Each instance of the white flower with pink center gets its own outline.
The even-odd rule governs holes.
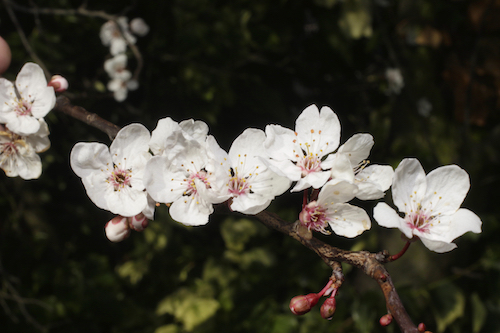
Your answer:
[[[120,130],[110,147],[100,143],[77,143],[72,149],[70,159],[72,169],[81,178],[89,197],[98,207],[119,215],[126,217],[136,216],[142,212],[148,219],[153,219],[154,207],[154,202],[149,199],[143,181],[146,163],[151,157],[149,150],[150,133],[142,124],[131,124]]]
[[[329,155],[323,164],[326,168],[331,168],[331,177],[334,179],[340,179],[348,181],[358,186],[358,192],[356,197],[362,200],[372,200],[382,198],[391,185],[394,172],[392,166],[382,165],[370,165],[367,159],[374,144],[373,137],[369,134],[361,133],[354,135],[350,138],[340,147],[336,153]]]
[[[265,153],[262,148],[264,142],[266,138],[265,134],[262,130],[254,129],[246,129],[232,144],[228,154],[220,148],[213,137],[209,137],[208,144],[210,151],[214,154],[214,158],[218,161],[222,167],[217,169],[221,173],[216,175],[217,187],[221,189],[224,195],[229,195],[232,197],[230,207],[233,211],[237,211],[246,214],[256,214],[267,208],[273,199],[287,190],[290,186],[290,180],[277,174],[267,167],[263,160]]]
[[[422,240],[425,246],[431,250],[440,253],[453,250],[457,245],[451,241],[469,231],[476,233],[481,233],[481,221],[478,216],[469,210],[460,207],[470,187],[469,177],[466,171],[455,165],[451,165],[440,167],[432,171],[426,176],[424,171],[419,161],[415,159],[404,159],[395,171],[392,188],[394,203],[400,212],[404,213],[404,217],[400,217],[396,211],[384,203],[379,203],[374,210],[374,218],[382,226],[390,228],[399,228],[407,238],[411,239],[415,236]]]
[[[171,205],[169,211],[172,219],[187,225],[196,226],[208,223],[209,216],[213,211],[213,204],[222,202],[228,199],[230,195],[222,195],[215,187],[215,168],[220,168],[208,154],[205,143],[201,143],[187,134],[181,134],[175,129],[174,122],[168,121],[174,129],[165,135],[165,140],[170,143],[166,144],[167,151],[155,143],[155,148],[161,155],[153,157],[146,166],[145,184],[148,192],[155,201]],[[159,125],[159,132],[155,133],[158,137],[162,137],[161,132],[167,128]],[[175,138],[171,139],[169,133]]]
[[[120,17],[115,21],[108,21],[101,27],[100,34],[101,41],[104,46],[110,46],[110,54],[115,55],[125,52],[127,47],[127,41],[132,44],[136,44],[136,38],[131,34],[129,30],[128,19],[125,17]]]
[[[42,164],[40,158],[37,153],[47,150],[50,146],[50,142],[48,138],[49,132],[48,127],[44,120],[39,119],[39,130],[34,134],[24,136],[14,133],[0,123],[0,168],[4,170],[7,176],[12,177],[19,176],[26,180],[39,178],[42,171]]]
[[[297,182],[292,191],[299,191],[310,187],[319,188],[324,185],[330,176],[330,172],[325,170],[322,160],[325,156],[337,149],[340,141],[340,123],[336,114],[328,107],[322,107],[320,111],[316,105],[311,105],[300,114],[296,121],[295,132],[279,125],[266,125],[266,140],[263,144],[267,154],[270,158],[267,163],[277,173]]]
[[[36,63],[26,63],[18,74],[16,78],[15,84],[3,78],[0,78],[0,123],[6,124],[7,128],[11,131],[20,135],[27,135],[37,133],[40,128],[40,120],[54,107],[56,100],[54,88],[47,86],[47,82],[42,69]]]
[[[312,201],[305,206],[299,215],[299,219],[302,224],[309,229],[320,232],[324,234],[331,234],[327,228],[330,227],[335,234],[351,238],[356,237],[371,227],[371,220],[364,209],[345,203],[354,198],[358,190],[356,185],[346,181],[333,179],[323,186],[316,201]]]

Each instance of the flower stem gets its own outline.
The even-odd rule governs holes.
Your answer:
[[[333,280],[329,280],[329,281],[325,286],[318,294],[319,296],[323,296],[324,293],[330,288],[333,283]]]
[[[308,197],[307,199],[308,191],[306,188],[303,193],[303,204],[302,208],[303,210],[306,206],[308,202]]]
[[[390,261],[394,261],[398,259],[406,252],[409,247],[411,243],[412,242],[408,241],[407,242],[403,248],[400,252],[390,257]]]

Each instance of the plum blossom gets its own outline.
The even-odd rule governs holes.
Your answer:
[[[138,82],[132,79],[132,74],[127,68],[127,57],[123,54],[119,54],[105,61],[104,67],[111,79],[107,85],[108,90],[112,91],[115,99],[119,102],[124,101],[127,97],[129,90],[134,90],[138,88]]]
[[[7,176],[12,177],[19,176],[26,180],[39,178],[42,171],[42,166],[40,158],[37,153],[45,151],[50,147],[50,142],[48,138],[49,132],[48,126],[44,120],[40,118],[39,123],[39,129],[35,134],[31,134],[26,136],[22,136],[11,131],[4,126],[0,124],[0,168],[4,170]]]
[[[54,88],[55,92],[63,92],[67,90],[69,86],[67,79],[60,75],[54,75],[48,83],[48,86],[52,86]]]
[[[34,63],[26,63],[18,74],[16,78],[15,84],[3,78],[0,78],[0,123],[6,124],[7,128],[11,131],[20,135],[24,136],[36,133],[40,130],[40,120],[54,107],[56,101],[54,87],[48,87],[43,71],[40,66]]]
[[[72,149],[70,159],[72,169],[81,178],[90,199],[100,208],[125,217],[134,217],[142,212],[148,219],[153,219],[154,203],[148,196],[143,181],[146,163],[151,157],[149,150],[150,133],[142,124],[131,124],[120,130],[109,148],[105,145],[100,143],[77,143]]]
[[[148,25],[146,23],[142,18],[135,18],[131,20],[130,25],[130,30],[135,34],[141,37],[147,35],[150,29]]]
[[[135,45],[136,38],[130,33],[128,23],[128,19],[125,17],[119,17],[116,22],[111,20],[106,22],[101,28],[100,33],[101,42],[105,46],[110,46],[110,53],[113,55],[117,55],[126,51],[127,46],[127,42]]]
[[[174,220],[187,225],[196,226],[208,223],[209,216],[213,211],[213,204],[220,203],[228,199],[230,195],[223,195],[215,186],[216,175],[221,173],[215,169],[222,167],[209,154],[206,144],[202,139],[205,126],[195,122],[184,123],[185,128],[193,134],[198,134],[197,139],[182,129],[180,125],[169,118],[159,121],[157,128],[152,132],[151,149],[155,156],[147,163],[145,181],[147,191],[155,201],[171,205],[169,211],[171,216]]]
[[[265,133],[261,130],[251,128],[246,130],[234,140],[228,153],[220,149],[213,137],[209,137],[208,142],[216,160],[219,161],[222,167],[217,169],[222,174],[216,174],[216,180],[224,194],[228,194],[232,197],[230,207],[233,211],[237,211],[246,214],[256,214],[267,208],[273,199],[287,190],[290,186],[290,181],[287,177],[280,176],[267,167],[263,160],[265,157],[262,146],[266,138]]]
[[[385,76],[387,80],[388,84],[388,86],[386,92],[389,95],[393,93],[396,94],[400,94],[401,90],[403,89],[405,85],[403,76],[400,69],[398,68],[387,68],[385,72]]]
[[[373,200],[382,198],[391,185],[394,172],[392,167],[387,165],[369,165],[368,157],[374,142],[373,137],[369,134],[362,133],[354,135],[339,148],[336,153],[329,155],[322,165],[331,169],[331,177],[334,179],[341,179],[352,183],[358,186],[357,198],[363,200]]]
[[[263,144],[267,154],[270,158],[267,163],[272,170],[279,174],[297,182],[292,191],[300,191],[309,187],[318,188],[324,185],[330,176],[330,171],[326,171],[322,161],[324,157],[339,147],[341,126],[337,116],[329,107],[323,106],[320,111],[316,105],[311,105],[300,114],[296,121],[295,132],[279,125],[268,125],[265,130],[267,138]]]
[[[407,238],[418,237],[428,249],[439,253],[452,251],[457,246],[451,241],[469,231],[476,233],[481,233],[481,221],[478,216],[469,210],[460,207],[470,187],[469,177],[466,171],[455,165],[442,166],[432,171],[426,175],[419,161],[413,158],[403,159],[395,171],[392,189],[394,203],[400,212],[404,213],[404,217],[400,217],[397,212],[385,203],[378,203],[374,210],[374,219],[382,226],[390,228],[399,228]]]
[[[356,237],[371,227],[371,220],[364,209],[345,203],[354,198],[358,190],[357,186],[349,182],[343,180],[333,179],[324,185],[321,190],[316,201],[309,202],[303,209],[299,215],[300,222],[309,229],[313,230],[326,234],[331,234],[327,229],[329,226],[335,234],[351,238]]]

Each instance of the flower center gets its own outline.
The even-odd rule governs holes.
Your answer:
[[[313,156],[313,154],[312,153],[306,154],[304,151],[304,155],[297,163],[297,167],[298,165],[301,169],[302,173],[302,177],[304,177],[313,172],[317,172],[322,170],[320,165],[321,161],[317,156]]]
[[[196,173],[194,173],[189,177],[188,182],[188,186],[184,194],[185,195],[187,196],[196,195],[198,191],[197,187],[197,183],[200,184],[200,180],[208,189],[210,187],[210,183],[207,177],[208,173],[204,170],[201,170]]]
[[[237,196],[248,193],[249,192],[251,187],[247,182],[245,178],[236,177],[236,176],[231,178],[228,184],[229,191],[232,195]]]
[[[326,230],[328,223],[329,219],[327,217],[326,213],[326,209],[318,205],[316,201],[312,201],[304,207],[300,214],[299,213],[299,218],[300,222],[310,230],[314,230],[328,235],[330,232]]]
[[[406,223],[408,227],[409,227],[413,230],[417,230],[423,233],[428,233],[431,225],[431,223],[434,218],[433,216],[430,216],[424,212],[419,208],[416,212],[413,212],[406,215],[405,220]]]
[[[32,115],[31,110],[31,104],[21,99],[22,100],[17,101],[17,105],[15,107],[15,113],[19,116],[30,116]]]
[[[131,182],[131,177],[132,171],[131,169],[123,170],[125,169],[120,169],[115,165],[113,170],[109,176],[106,181],[112,185],[114,190],[115,191],[119,191],[125,187],[125,186],[132,187]]]

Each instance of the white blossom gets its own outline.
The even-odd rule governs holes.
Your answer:
[[[470,187],[469,177],[466,171],[455,165],[451,165],[440,167],[432,171],[426,176],[424,171],[419,161],[415,159],[404,159],[395,171],[392,189],[394,204],[405,217],[400,217],[397,212],[385,203],[379,203],[374,210],[374,219],[382,226],[390,228],[399,228],[407,238],[419,237],[426,247],[435,252],[449,252],[457,246],[451,241],[469,231],[476,233],[481,233],[481,221],[478,216],[469,210],[460,207]]]
[[[42,119],[54,106],[56,101],[54,87],[48,87],[43,71],[40,66],[34,63],[26,63],[18,74],[16,79],[15,84],[3,78],[0,78],[0,123],[6,124],[7,128],[13,132],[22,135],[27,135],[37,133],[40,127],[39,119]]]
[[[340,123],[336,114],[328,107],[324,106],[319,110],[316,105],[311,105],[300,114],[296,121],[295,132],[279,125],[266,125],[266,140],[263,144],[267,154],[270,158],[267,162],[273,171],[290,179],[298,182],[291,191],[299,191],[309,187],[318,188],[324,185],[330,176],[330,171],[324,170],[322,158],[337,149],[340,141]]]
[[[134,90],[138,88],[138,84],[136,80],[132,80],[132,74],[127,68],[127,58],[125,54],[119,54],[105,61],[104,66],[106,72],[107,72],[111,79],[108,83],[107,88],[114,93],[114,97],[118,102],[122,102],[126,99],[128,94],[128,90]]]
[[[364,209],[345,203],[354,198],[358,190],[357,186],[347,181],[337,179],[333,179],[324,185],[321,190],[316,201],[312,201],[305,206],[299,215],[299,219],[302,224],[311,230],[315,230],[324,234],[331,234],[327,229],[329,227],[333,230],[335,234],[351,238],[359,235],[371,227],[371,220]]]
[[[290,186],[290,181],[287,177],[280,176],[267,167],[263,160],[266,156],[262,148],[264,142],[266,138],[265,134],[262,130],[254,129],[246,129],[232,144],[228,154],[220,148],[213,137],[209,137],[208,143],[216,161],[220,162],[222,168],[216,169],[222,173],[216,175],[216,180],[224,195],[228,194],[232,197],[230,207],[233,211],[237,211],[246,214],[256,214],[267,208],[273,199],[287,190]]]
[[[142,37],[148,34],[150,28],[142,18],[135,18],[131,20],[130,25],[130,30],[135,34]]]
[[[386,93],[389,94],[393,93],[396,94],[400,94],[400,93],[402,89],[405,85],[403,76],[400,69],[398,68],[387,68],[385,72],[385,76],[387,80],[388,84],[388,87]]]
[[[213,204],[228,200],[229,195],[223,195],[214,187],[215,181],[216,168],[222,168],[209,155],[205,142],[200,142],[182,130],[178,124],[169,118],[160,121],[152,136],[151,149],[155,155],[147,164],[146,169],[145,183],[148,192],[155,201],[171,205],[169,211],[172,219],[187,225],[197,226],[208,223],[209,216],[213,211]],[[186,127],[199,129],[204,126],[196,126],[193,121],[193,126]]]
[[[382,198],[391,185],[394,172],[391,166],[373,165],[368,165],[369,161],[367,159],[374,142],[373,137],[369,134],[362,133],[354,135],[341,146],[336,153],[329,155],[322,165],[331,169],[331,177],[334,179],[341,179],[352,183],[358,186],[357,198],[363,200],[372,200]]]
[[[35,134],[31,134],[26,136],[22,136],[11,131],[4,126],[0,124],[0,168],[4,170],[7,176],[12,177],[19,176],[26,180],[39,178],[42,171],[42,165],[41,160],[37,153],[45,152],[50,146],[50,142],[48,138],[49,132],[48,127],[44,120],[40,118],[39,123],[39,129]]]
[[[136,38],[130,33],[128,23],[128,19],[125,17],[119,17],[116,22],[114,21],[108,21],[101,27],[100,34],[101,41],[104,46],[110,46],[110,53],[113,55],[117,55],[126,51],[127,45],[127,41],[132,44],[135,44]]]
[[[105,145],[100,143],[78,143],[73,147],[70,158],[72,170],[81,178],[90,199],[99,207],[125,217],[135,216],[142,213],[152,220],[154,209],[154,202],[149,200],[143,181],[146,163],[151,157],[149,150],[150,133],[142,124],[132,124],[125,127],[119,132],[109,148]]]

